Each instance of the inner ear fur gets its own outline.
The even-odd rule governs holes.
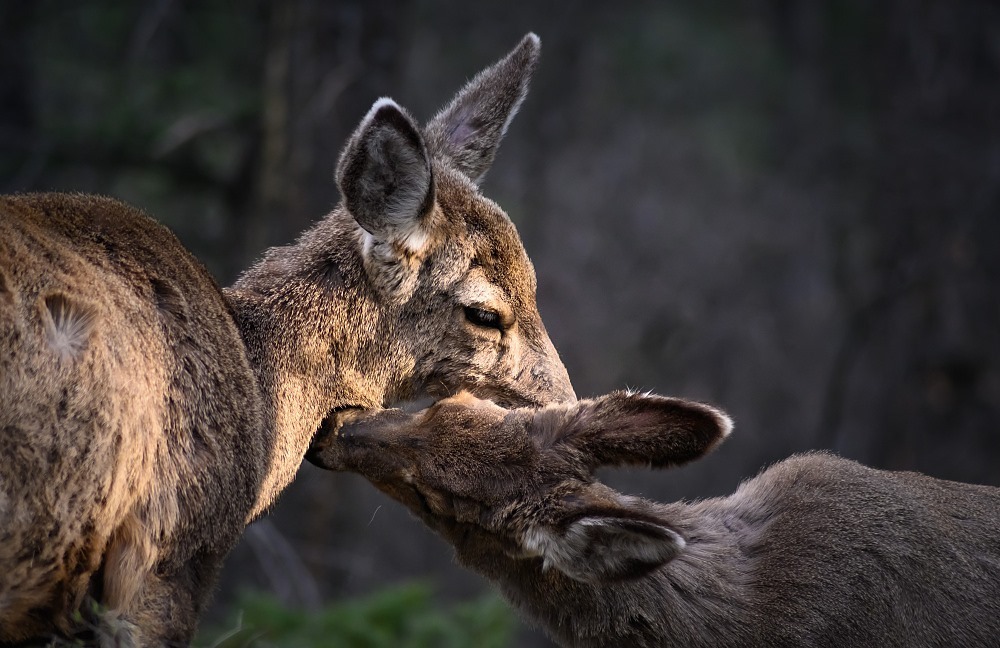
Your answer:
[[[618,391],[596,399],[581,401],[568,407],[565,417],[555,432],[556,442],[570,444],[580,452],[593,468],[603,465],[647,465],[658,468],[679,465],[703,456],[716,447],[732,430],[732,421],[725,413],[703,403],[677,398]]]
[[[391,99],[385,98],[376,101],[346,145],[337,167],[337,181],[347,209],[361,227],[379,243],[397,245],[412,253],[418,252],[427,242],[429,217],[434,205],[434,182],[430,157],[417,125],[409,114]]]

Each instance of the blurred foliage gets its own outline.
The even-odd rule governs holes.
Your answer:
[[[258,592],[243,594],[236,607],[240,611],[235,629],[227,631],[215,629],[203,631],[197,644],[214,648],[234,648],[279,646],[283,648],[314,648],[350,646],[356,648],[503,648],[512,644],[515,621],[508,607],[496,596],[487,596],[465,603],[443,604],[435,597],[432,588],[422,583],[411,583],[382,590],[367,597],[332,604],[317,612],[310,612],[286,606],[271,595]]]
[[[228,12],[224,3],[213,2],[192,4],[172,18],[158,15],[156,9],[119,3],[91,2],[71,9],[57,2],[45,21],[37,21],[31,32],[34,66],[44,73],[35,75],[41,133],[56,140],[163,155],[151,148],[169,146],[170,130],[178,127],[179,120],[191,121],[193,110],[216,126],[249,117],[254,119],[259,111],[258,56],[247,55],[247,46],[262,39],[261,19],[253,12]],[[155,32],[164,32],[167,36],[152,40]]]
[[[105,0],[84,3],[44,0],[19,7],[0,6],[1,37],[19,37],[23,45],[7,47],[18,56],[5,62],[11,79],[0,103],[0,185],[6,190],[45,189],[106,193],[140,205],[174,230],[216,274],[230,275],[241,260],[219,260],[215,250],[233,243],[232,220],[247,210],[256,163],[256,149],[261,107],[260,73],[266,37],[266,2],[244,2],[236,12],[232,2],[217,0],[195,3],[154,2],[124,3]],[[12,99],[26,101],[27,115],[11,114]]]

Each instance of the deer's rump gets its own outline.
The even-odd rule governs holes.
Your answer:
[[[111,547],[135,569],[168,569],[201,548],[203,538],[192,538],[187,530],[210,518],[214,529],[241,528],[260,474],[252,470],[218,470],[221,461],[233,466],[237,432],[259,428],[259,415],[251,373],[238,335],[216,283],[170,232],[135,209],[111,199],[83,195],[41,194],[0,197],[0,602],[0,641],[20,640],[56,630],[70,631],[71,619]],[[200,497],[195,493],[212,493],[225,499]]]

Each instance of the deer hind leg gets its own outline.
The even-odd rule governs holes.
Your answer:
[[[103,592],[97,630],[102,648],[124,648],[139,645],[136,621],[137,604],[140,599],[142,589],[151,576],[159,553],[141,519],[134,512],[129,514],[114,532],[105,555]]]
[[[174,567],[158,564],[142,583],[127,617],[114,613],[102,622],[101,648],[131,648],[135,646],[168,646],[172,648],[190,645],[195,633],[200,615],[204,608],[222,562],[222,556],[201,556],[197,555]]]
[[[193,638],[197,623],[222,561],[222,556],[197,554],[176,564],[160,553],[146,525],[142,524],[139,517],[131,515],[114,534],[106,556],[102,602],[103,609],[98,625],[101,648],[128,648],[144,646],[188,646]]]

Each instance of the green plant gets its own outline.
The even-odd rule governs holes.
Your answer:
[[[422,583],[411,583],[386,589],[364,598],[334,603],[315,613],[287,607],[270,595],[259,593],[244,594],[236,607],[239,611],[235,627],[227,631],[213,630],[203,633],[197,644],[209,648],[267,648],[272,646],[284,648],[466,648],[470,646],[485,648],[505,648],[511,645],[515,622],[507,606],[497,596],[488,596],[466,603],[442,603],[433,593],[432,588]]]

